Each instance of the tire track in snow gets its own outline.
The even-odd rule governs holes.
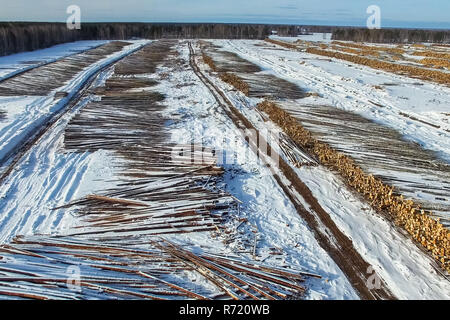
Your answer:
[[[308,224],[322,248],[329,254],[344,273],[359,295],[363,299],[396,299],[381,279],[381,285],[379,289],[370,289],[368,286],[370,274],[366,273],[370,266],[354,248],[351,240],[344,234],[339,229],[330,217],[321,206],[310,190],[299,178],[293,169],[280,157],[278,157],[280,167],[274,174],[274,178],[296,209],[298,213]],[[218,103],[236,126],[244,132],[248,130],[259,132],[246,117],[241,114],[220,89],[206,76],[201,71],[196,63],[192,45],[189,41],[190,59],[190,63],[192,68],[199,78],[210,91]],[[272,154],[274,151],[269,144],[264,142],[261,138],[257,146],[254,141],[248,141],[252,145],[251,149],[257,153],[259,149],[259,145],[267,145],[267,151],[260,152],[260,156],[264,157],[268,154]],[[266,158],[262,160],[267,164],[272,163]],[[308,209],[303,205],[306,203]]]
[[[304,182],[308,185],[323,207],[330,213],[331,217],[343,232],[351,237],[356,248],[377,271],[377,274],[382,276],[396,296],[402,299],[442,299],[447,297],[448,283],[432,259],[412,242],[410,238],[405,238],[405,234],[395,226],[376,215],[360,215],[361,210],[365,210],[365,207],[343,205],[344,199],[338,207],[331,199],[339,199],[341,192],[335,188],[328,189],[325,185],[335,179],[332,174],[327,174],[327,179],[323,180],[322,175],[315,170],[311,173],[306,170],[299,175]],[[247,112],[248,109],[242,109],[252,118],[251,112]],[[337,191],[334,195],[329,195],[330,190]],[[342,198],[348,198],[342,193]]]
[[[52,211],[53,207],[65,202],[74,195],[82,181],[91,160],[87,153],[62,153],[57,151],[58,145],[58,136],[63,130],[51,133],[48,138],[40,142],[38,147],[32,149],[31,153],[22,159],[17,170],[13,172],[6,183],[0,187],[0,194],[5,194],[3,205],[0,209],[3,213],[0,219],[0,242],[8,241],[17,234],[28,234],[50,229],[55,230],[63,219],[64,214],[63,210]],[[54,158],[46,156],[50,153],[55,154]]]
[[[12,139],[18,140],[12,149],[3,154],[0,161],[0,165],[6,165],[0,177],[0,185],[10,173],[23,155],[59,120],[63,116],[77,105],[100,74],[124,58],[143,48],[146,44],[140,45],[133,49],[123,52],[101,64],[97,64],[94,69],[82,74],[78,74],[72,81],[76,83],[68,86],[70,93],[68,99],[59,101],[56,105],[51,106],[52,111],[48,116],[41,120],[37,127],[30,129],[24,137],[16,136]],[[45,97],[44,100],[52,100],[54,97]]]
[[[0,205],[0,233],[0,243],[8,242],[17,235],[35,234],[37,232],[51,233],[58,229],[64,228],[77,223],[61,210],[52,211],[52,208],[64,203],[76,194],[92,160],[87,153],[66,153],[58,152],[65,127],[72,116],[89,101],[90,96],[86,96],[93,85],[108,72],[112,65],[143,47],[139,47],[124,54],[119,58],[114,59],[99,69],[86,79],[78,91],[61,112],[52,115],[49,121],[39,128],[37,133],[20,148],[4,171],[0,179],[0,196],[3,200]]]

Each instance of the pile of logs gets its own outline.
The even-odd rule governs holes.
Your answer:
[[[303,148],[294,141],[287,135],[281,132],[278,137],[279,142],[279,146],[281,150],[284,155],[295,167],[299,168],[303,166],[314,166],[318,165],[317,160],[310,156],[308,153],[303,150]]]
[[[249,94],[249,85],[243,80],[240,77],[233,73],[229,72],[220,72],[219,78],[223,81],[231,85],[239,91],[243,92],[247,97]],[[204,63],[208,65],[213,72],[217,72],[219,71],[212,58],[205,53],[203,51],[202,56]]]
[[[79,225],[61,236],[81,236],[88,238],[102,239],[132,235],[141,237],[168,234],[174,234],[213,231],[223,228],[222,224],[236,201],[231,196],[224,192],[219,192],[208,190],[210,184],[214,186],[216,178],[224,173],[222,168],[212,165],[205,167],[200,167],[193,171],[183,173],[167,172],[172,176],[133,179],[133,185],[124,185],[116,188],[103,195],[92,194],[55,209],[76,207],[76,214],[82,218]]]
[[[117,73],[113,74],[97,92],[98,96],[83,107],[70,121],[66,128],[64,139],[65,148],[74,152],[105,150],[114,155],[117,162],[114,166],[118,173],[105,190],[98,191],[54,209],[69,209],[77,218],[75,225],[52,235],[39,235],[18,237],[10,244],[0,245],[0,299],[250,299],[286,299],[302,297],[306,290],[302,282],[308,277],[321,278],[316,275],[298,270],[275,267],[252,260],[241,251],[235,251],[225,242],[226,247],[214,240],[214,248],[207,243],[214,237],[224,239],[237,230],[228,227],[245,221],[236,219],[239,214],[239,200],[225,192],[218,180],[225,170],[216,165],[215,150],[190,142],[176,146],[170,142],[171,126],[166,124],[169,119],[165,112],[164,95],[150,89],[157,82],[141,76],[165,62],[171,47],[169,42],[156,42],[124,60]],[[203,233],[200,244],[194,246],[192,236],[189,242],[177,235]],[[227,249],[231,257],[217,253]],[[153,63],[141,69],[139,65]]]
[[[202,57],[204,62],[208,65],[213,72],[217,71],[216,65],[211,57],[204,53],[202,53]]]
[[[437,47],[439,49],[450,48],[450,45],[448,44],[441,44],[435,43],[437,44],[431,44],[432,47]]]
[[[379,57],[380,55],[379,51],[371,49],[357,49],[346,47],[342,47],[334,45],[330,46],[333,50],[340,51],[357,55],[367,56],[370,55],[375,57]],[[326,47],[323,47],[321,44],[320,47],[322,49],[326,49]]]
[[[380,46],[371,46],[360,44],[352,43],[348,43],[337,41],[333,41],[332,44],[344,47],[348,47],[365,50],[368,52],[376,51],[377,52],[387,52],[393,54],[404,54],[405,50],[401,48],[384,47]]]
[[[166,58],[174,53],[172,46],[174,44],[169,40],[161,40],[153,42],[146,46],[142,49],[117,63],[114,70],[115,75],[124,75],[128,76],[132,75],[147,74],[154,73],[159,63]]]
[[[66,57],[45,65],[31,69],[14,77],[8,79],[0,83],[0,95],[5,96],[45,96],[56,90],[73,78],[80,72],[84,70],[88,67],[99,62],[109,56],[120,51],[131,43],[114,41],[87,51]]]
[[[223,168],[216,166],[216,158],[212,150],[201,145],[191,143],[176,145],[170,142],[170,129],[167,125],[167,120],[174,120],[165,114],[164,95],[151,88],[157,81],[141,76],[155,70],[168,58],[167,54],[173,51],[173,42],[158,41],[121,61],[119,73],[114,72],[97,92],[98,98],[88,103],[69,122],[65,130],[64,141],[65,149],[77,152],[83,151],[110,150],[119,160],[115,167],[119,171],[121,178],[112,188],[71,202],[56,209],[73,208],[77,215],[81,217],[79,225],[63,235],[72,236],[94,237],[98,239],[109,239],[126,235],[147,236],[213,231],[218,229],[230,210],[235,206],[234,200],[226,193],[215,188],[216,179],[223,174]],[[140,69],[135,66],[146,65]]]
[[[275,40],[273,39],[268,38],[264,41],[274,44],[290,49],[298,49],[298,46],[294,44],[289,43],[282,41]]]
[[[352,54],[358,55],[362,52],[356,49],[344,47],[343,48],[333,45],[332,48],[333,50],[340,51]],[[320,49],[326,49],[324,48],[320,47],[322,48]]]
[[[435,67],[439,68],[441,67],[445,68],[450,69],[450,60],[448,59],[430,58],[425,58],[420,60],[420,63],[426,66],[432,65],[430,66]]]
[[[235,88],[243,93],[247,96],[249,95],[249,85],[238,76],[233,73],[225,72],[220,74],[220,79],[226,83],[230,84],[231,85]]]
[[[105,243],[70,237],[58,238],[52,237],[31,236],[16,238],[11,245],[0,245],[0,299],[35,299],[39,300],[58,299],[143,299],[157,300],[178,299],[249,299],[256,300],[263,299],[276,300],[280,299],[297,298],[304,294],[305,288],[300,284],[307,278],[320,278],[320,276],[299,270],[279,268],[234,256],[223,256],[210,253],[214,248],[202,248],[200,255],[197,248],[187,248],[163,239],[152,240],[143,246],[135,239],[121,238],[119,243]],[[208,284],[207,286],[195,283],[186,275],[187,271]]]
[[[434,70],[430,70],[413,66],[397,64],[363,57],[326,50],[322,50],[317,48],[307,48],[305,52],[343,60],[358,64],[364,65],[373,68],[417,78],[425,80],[428,80],[443,84],[450,85],[450,73],[447,73]]]
[[[428,50],[426,51],[417,51],[412,54],[415,56],[420,56],[436,58],[445,59],[449,60],[450,58],[450,53],[438,52]]]
[[[259,109],[267,114],[271,120],[282,128],[287,135],[309,152],[318,158],[321,164],[339,173],[347,184],[367,199],[373,208],[379,212],[387,212],[397,224],[409,232],[413,238],[429,251],[439,261],[443,268],[450,272],[450,232],[437,219],[433,218],[431,212],[424,212],[414,201],[404,199],[402,195],[395,194],[393,187],[385,184],[379,179],[367,174],[347,156],[333,149],[329,145],[319,141],[293,117],[272,102],[266,100],[258,105]]]

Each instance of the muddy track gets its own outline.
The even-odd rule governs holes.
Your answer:
[[[279,162],[279,167],[274,174],[274,178],[290,200],[296,209],[298,214],[306,221],[309,227],[313,232],[320,246],[328,253],[343,272],[359,295],[361,299],[369,300],[386,299],[395,299],[395,297],[390,291],[386,284],[382,280],[380,289],[370,289],[368,286],[372,274],[367,272],[370,266],[361,256],[353,246],[352,241],[344,234],[339,229],[333,221],[330,216],[320,205],[307,186],[300,180],[298,176],[288,163],[278,156]],[[252,130],[260,136],[258,131],[247,118],[239,112],[221,90],[210,81],[201,71],[197,65],[195,59],[195,53],[189,41],[190,59],[190,65],[195,73],[212,94],[217,102],[222,108],[227,115],[240,130]],[[252,141],[244,137],[251,146],[254,151],[262,158],[268,154],[275,154],[274,150],[260,137],[258,142]],[[259,152],[259,145],[267,145],[267,151]],[[310,208],[306,209],[299,198],[303,198]],[[271,163],[266,159],[261,159],[268,164]]]
[[[0,166],[6,165],[6,166],[0,176],[0,184],[2,184],[12,171],[20,160],[26,153],[27,151],[31,149],[48,130],[52,128],[55,123],[68,112],[73,109],[88,92],[92,84],[101,73],[126,57],[132,54],[146,46],[146,44],[133,50],[119,58],[114,59],[91,75],[82,83],[80,88],[77,93],[72,96],[67,102],[65,106],[60,109],[60,111],[51,114],[45,122],[39,127],[33,130],[28,136],[24,138],[23,142],[18,144],[18,146],[9,153],[0,164]]]

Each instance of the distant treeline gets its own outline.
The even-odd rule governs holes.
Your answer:
[[[349,28],[338,28],[333,31],[332,40],[341,40],[362,42],[383,43],[413,43],[422,42],[445,43],[450,43],[450,31],[446,30],[435,30],[413,29],[372,29],[372,30],[365,28]]]
[[[118,40],[123,40],[135,38],[157,39],[164,38],[198,38],[209,39],[213,38],[228,39],[264,39],[274,30],[281,35],[296,35],[296,27],[279,25],[235,24],[224,24],[152,23],[85,23],[81,25],[81,30],[68,30],[65,23],[27,23],[14,22],[10,23],[0,23],[0,56],[19,52],[39,49],[62,43],[80,40],[101,40],[105,39]]]
[[[135,38],[157,39],[164,38],[240,39],[264,39],[274,31],[281,36],[295,36],[302,33],[319,32],[332,32],[334,40],[347,40],[373,42],[450,42],[450,31],[395,29],[370,30],[361,28],[345,27],[319,26],[284,25],[250,24],[224,24],[202,23],[83,23],[80,30],[69,30],[64,23],[5,22],[0,24],[0,56],[20,52],[41,49],[62,43],[80,40],[125,40]]]

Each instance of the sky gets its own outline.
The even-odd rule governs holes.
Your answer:
[[[450,0],[294,0],[141,0],[0,0],[0,21],[32,21],[65,22],[68,16],[66,10],[68,6],[74,4],[79,6],[81,10],[81,22],[204,22],[289,24],[355,26],[365,26],[369,16],[366,12],[367,7],[371,5],[379,5],[381,12],[381,27],[434,28],[450,29]]]

